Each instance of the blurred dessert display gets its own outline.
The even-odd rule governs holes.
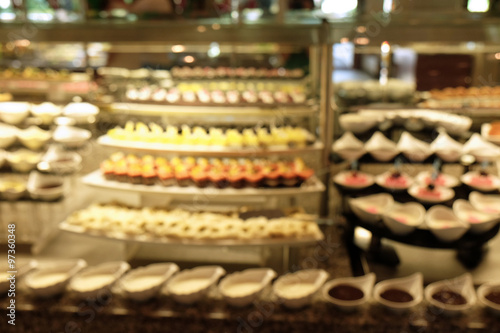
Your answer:
[[[315,142],[315,136],[304,128],[288,126],[265,128],[266,127],[252,128],[244,128],[240,130],[232,128],[227,129],[215,127],[206,128],[199,126],[192,127],[185,125],[179,127],[170,125],[165,128],[155,123],[146,124],[142,122],[136,122],[128,121],[124,127],[117,127],[108,131],[107,136],[111,139],[119,141],[127,141],[140,143],[174,145],[197,146],[215,146],[240,148],[242,147],[263,148],[276,146],[285,147],[302,147],[310,145]]]
[[[299,157],[294,160],[273,162],[268,160],[232,159],[227,159],[211,158],[213,159],[187,157],[183,159],[176,157],[170,159],[148,155],[140,157],[132,154],[115,153],[100,164],[100,169],[106,179],[114,181],[148,185],[161,184],[165,186],[185,186],[194,185],[198,187],[214,186],[218,188],[231,187],[235,188],[252,187],[274,187],[278,186],[291,187],[299,186],[314,175],[314,171],[305,165],[304,161]]]
[[[77,228],[82,232],[100,233],[112,237],[117,235],[157,239],[166,241],[171,240],[215,241],[228,240],[247,242],[275,239],[281,240],[322,239],[323,235],[315,222],[302,220],[293,216],[277,218],[255,217],[244,220],[236,214],[227,214],[207,212],[194,212],[181,209],[147,208],[136,208],[113,204],[94,204],[84,209],[75,212],[66,219],[63,227],[67,226]]]
[[[451,88],[451,87],[439,90],[432,90],[425,94],[428,98],[418,105],[425,108],[500,108],[500,86],[484,86],[482,87],[472,87],[468,88],[462,87]]]
[[[299,68],[295,69],[275,68],[271,69],[267,68],[243,67],[234,68],[228,67],[192,67],[184,66],[182,67],[176,66],[171,69],[172,78],[181,80],[192,79],[226,79],[224,78],[233,79],[301,79],[305,74],[303,70]]]
[[[364,105],[373,103],[388,102],[408,104],[412,104],[415,100],[415,96],[416,87],[414,83],[411,83],[397,79],[389,79],[386,85],[382,85],[379,81],[372,80],[362,81],[346,81],[340,82],[336,85],[335,94],[335,99],[338,105],[344,107],[359,105]]]

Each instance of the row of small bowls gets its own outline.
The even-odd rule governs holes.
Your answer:
[[[392,196],[386,193],[376,194],[358,198],[351,198],[348,202],[353,213],[364,222],[374,224],[382,220],[386,227],[393,233],[401,236],[411,234],[417,227],[427,228],[440,240],[444,242],[451,242],[459,239],[468,231],[475,234],[480,234],[491,230],[500,220],[500,195],[484,195],[478,192],[472,192],[469,196],[469,201],[461,199],[455,201],[452,209],[441,205],[432,206],[427,212],[421,204],[413,202],[403,204],[395,202]]]
[[[64,178],[59,176],[47,174],[43,174],[36,171],[32,171],[27,179],[22,177],[10,175],[0,177],[0,198],[10,201],[15,201],[23,198],[27,196],[34,200],[51,201],[56,200],[63,196],[64,192]]]
[[[485,297],[492,292],[500,292],[500,283],[485,283],[478,288],[477,292],[475,291],[471,275],[466,273],[456,278],[438,281],[430,284],[423,289],[423,277],[421,273],[416,273],[406,277],[384,280],[374,285],[375,279],[375,274],[371,273],[363,276],[348,278],[340,278],[327,282],[323,287],[323,292],[324,298],[341,309],[348,311],[352,311],[373,300],[387,308],[397,313],[401,313],[407,311],[421,303],[424,297],[428,305],[436,309],[432,313],[448,315],[456,315],[466,311],[476,304],[477,300],[486,308],[496,314],[500,315],[500,305],[489,300]],[[363,297],[352,300],[344,300],[332,297],[328,292],[333,288],[340,285],[347,285],[357,288],[363,292]],[[445,303],[434,299],[433,295],[440,291],[452,292],[462,296],[465,300],[464,304],[457,305]],[[401,302],[389,300],[381,296],[386,291],[396,289],[407,293],[412,296],[412,300]]]
[[[47,102],[37,105],[26,102],[0,102],[0,120],[6,123],[14,125],[20,124],[22,122],[31,114],[35,117],[41,119],[42,123],[46,125],[51,124],[55,118],[62,115],[73,119],[78,122],[84,122],[88,117],[97,115],[99,113],[99,109],[94,105],[87,103],[68,103],[65,107],[57,106],[51,103]]]
[[[277,275],[272,269],[266,268],[249,269],[228,275],[221,279],[226,273],[221,266],[202,266],[180,271],[175,263],[159,263],[141,267],[131,270],[128,263],[120,261],[106,263],[91,267],[83,260],[71,260],[41,267],[29,273],[36,265],[28,269],[20,267],[17,278],[24,276],[24,285],[34,297],[51,297],[69,291],[73,296],[83,299],[95,298],[107,291],[117,293],[128,299],[136,301],[145,301],[160,295],[167,295],[182,304],[192,304],[206,297],[214,286],[229,305],[240,307],[248,306],[258,299],[264,290],[271,285],[277,302],[288,308],[297,309],[309,305],[320,290],[322,299],[344,310],[355,310],[372,299],[392,310],[399,312],[411,309],[422,301],[424,295],[430,305],[442,310],[446,314],[455,314],[467,310],[476,303],[476,295],[470,274],[465,274],[454,279],[435,282],[427,286],[423,294],[423,278],[420,272],[407,277],[381,281],[374,286],[375,274],[371,273],[364,276],[339,278],[328,281],[328,273],[320,269],[309,269],[283,275],[273,282]],[[490,309],[500,314],[500,305],[490,301],[485,297],[488,293],[500,291],[500,284],[486,283],[479,288],[477,294],[480,301]],[[434,293],[443,289],[457,293],[465,297],[466,303],[461,305],[450,305],[432,299]],[[353,287],[361,291],[363,295],[354,299],[332,297],[329,293],[331,289],[342,285]],[[389,301],[379,295],[390,289],[397,289],[410,294],[414,300],[406,302]],[[4,281],[0,281],[0,292],[5,293],[10,283],[7,276]]]
[[[350,131],[354,133],[363,133],[375,127],[384,122],[388,121],[395,124],[403,124],[408,128],[419,130],[424,126],[435,128],[442,127],[450,133],[460,134],[468,131],[472,124],[472,119],[468,117],[447,112],[432,110],[417,109],[415,110],[360,110],[356,113],[343,114],[339,116],[339,122],[341,127],[346,131]]]
[[[356,138],[352,132],[346,132],[337,140],[333,143],[332,150],[345,160],[350,161],[355,161],[368,152],[376,161],[387,162],[393,160],[397,155],[401,153],[412,162],[422,162],[434,153],[445,162],[456,162],[464,155],[472,155],[479,162],[495,160],[500,159],[500,147],[488,141],[475,132],[466,143],[462,144],[450,137],[446,132],[442,131],[431,144],[416,138],[408,132],[403,132],[397,144],[382,134],[378,131],[365,143]]]
[[[47,130],[44,130],[36,126],[31,126],[22,130],[10,125],[0,123],[0,148],[4,149],[13,145],[18,140],[27,148],[33,150],[39,150],[47,144],[51,139],[55,142],[59,143],[71,148],[78,148],[91,138],[91,132],[87,130],[67,125],[59,126],[52,132]]]

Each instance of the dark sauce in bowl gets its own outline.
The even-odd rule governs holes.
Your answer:
[[[364,297],[364,292],[360,289],[351,285],[345,284],[340,284],[335,286],[328,291],[328,294],[333,298],[345,301],[353,301],[361,299]]]
[[[500,305],[500,291],[491,291],[484,297],[488,300],[499,305]]]
[[[447,305],[463,305],[467,303],[467,300],[460,294],[450,290],[444,289],[443,289],[436,292],[432,295],[432,298],[437,301]]]
[[[403,290],[394,288],[392,288],[386,290],[380,294],[380,297],[391,302],[404,303],[413,301],[413,296],[409,293]]]

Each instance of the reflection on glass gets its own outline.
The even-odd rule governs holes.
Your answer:
[[[467,4],[467,8],[469,12],[486,12],[489,10],[490,2],[489,0],[468,0]]]
[[[15,19],[16,17],[13,6],[10,0],[0,0],[0,20],[3,21],[11,21]]]
[[[323,0],[321,5],[321,9],[324,13],[336,15],[341,16],[346,16],[354,13],[358,6],[358,0]]]
[[[37,22],[48,22],[54,20],[54,9],[49,5],[48,1],[44,0],[26,0],[27,16],[29,20]]]

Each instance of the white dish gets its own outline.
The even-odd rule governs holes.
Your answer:
[[[462,154],[463,150],[463,145],[458,142],[450,137],[447,133],[443,131],[438,136],[431,144],[431,150],[439,157],[446,162],[455,162],[459,160]]]
[[[31,126],[24,130],[19,130],[17,135],[19,140],[23,145],[29,149],[34,150],[38,150],[44,146],[51,138],[51,133],[40,128],[36,126]]]
[[[80,260],[73,260],[51,264],[50,266],[41,268],[28,275],[25,279],[25,285],[32,295],[38,297],[51,297],[63,293],[70,280],[74,275],[87,266],[87,264],[84,260],[78,259]]]
[[[500,215],[493,215],[482,212],[473,207],[471,203],[462,199],[458,199],[453,204],[453,211],[456,216],[460,219],[470,224],[470,231],[477,234],[486,232],[494,227],[500,220]]]
[[[500,215],[500,195],[495,195],[483,194],[474,191],[469,194],[469,200],[473,207],[482,212],[493,215]]]
[[[391,191],[398,191],[407,190],[413,183],[413,179],[407,174],[403,172],[397,173],[393,171],[388,171],[383,173],[376,176],[374,181],[381,187]]]
[[[369,273],[363,276],[339,278],[329,281],[323,286],[322,290],[323,298],[330,303],[334,305],[340,309],[346,311],[352,311],[360,307],[364,304],[370,301],[372,293],[372,289],[375,282],[376,277],[374,273]],[[345,285],[353,287],[361,290],[363,294],[361,298],[352,300],[346,300],[338,298],[332,297],[328,292],[333,288],[340,286],[341,285]]]
[[[58,199],[63,196],[64,190],[64,178],[60,176],[53,175],[47,174],[43,174],[37,171],[32,171],[29,176],[27,184],[27,189],[32,199],[36,200],[51,201]]]
[[[392,160],[395,156],[399,154],[399,151],[396,143],[384,136],[381,132],[377,131],[372,136],[365,144],[365,150],[375,159],[379,161],[386,162]]]
[[[120,289],[125,297],[137,301],[145,301],[152,298],[158,294],[163,284],[174,274],[180,269],[175,263],[159,263],[157,264],[153,264],[146,266],[137,268],[128,272],[125,276],[120,279],[119,283]]]
[[[18,172],[22,173],[26,173],[36,168],[37,163],[41,160],[42,154],[37,152],[35,152],[22,148],[12,152],[7,153],[7,160],[12,169]]]
[[[500,188],[500,178],[492,174],[483,173],[478,171],[471,171],[461,176],[461,180],[462,182],[472,188],[479,191],[488,192],[494,191]]]
[[[453,279],[439,281],[429,284],[424,291],[425,299],[430,305],[443,311],[443,314],[448,315],[456,315],[469,309],[476,303],[476,295],[470,273],[467,273]],[[450,291],[460,295],[466,300],[465,304],[458,305],[446,304],[433,298],[434,293],[445,290],[446,291]]]
[[[310,303],[313,296],[323,285],[328,278],[328,274],[326,271],[319,269],[307,269],[284,275],[277,279],[273,286],[273,291],[283,305],[289,308],[295,309],[303,307]]]
[[[463,147],[463,151],[465,154],[469,154],[475,157],[478,162],[491,161],[498,160],[500,157],[500,147],[492,143],[487,141],[477,133],[474,133],[469,140],[465,143]]]
[[[333,177],[333,181],[337,184],[342,186],[346,188],[355,189],[360,189],[368,187],[374,185],[374,176],[362,172],[356,171],[342,171],[337,174]]]
[[[415,180],[419,183],[423,185],[430,185],[431,183],[436,186],[452,188],[460,185],[460,181],[457,177],[439,172],[436,179],[433,182],[432,177],[434,171],[422,171],[416,176]]]
[[[408,189],[408,193],[413,197],[423,203],[440,203],[448,201],[454,198],[455,194],[454,190],[444,187],[435,187],[432,189],[427,186],[422,185],[418,184],[414,184]]]
[[[394,203],[392,195],[385,193],[376,194],[357,198],[351,198],[349,201],[349,205],[355,215],[363,221],[370,223],[375,223],[380,220],[382,214],[383,214],[391,208]]]
[[[197,302],[206,295],[210,287],[212,287],[226,272],[221,266],[201,266],[195,268],[181,271],[168,281],[166,287],[168,294],[174,298],[177,302],[184,304],[191,304]]]
[[[343,159],[351,162],[357,160],[365,154],[364,144],[351,133],[353,132],[346,132],[337,140],[336,140],[332,146],[332,150],[336,153]]]
[[[74,295],[80,298],[95,298],[101,293],[107,290],[110,290],[113,285],[124,273],[130,269],[130,265],[128,263],[121,261],[109,262],[85,269],[74,276],[69,283],[69,289]]]
[[[96,116],[99,112],[99,108],[93,104],[82,102],[78,102],[74,103],[70,103],[65,106],[63,110],[63,115],[70,118],[74,119],[78,123],[85,123],[89,122],[91,118]]]
[[[420,226],[424,222],[426,211],[424,207],[421,204],[414,202],[404,204],[396,203],[387,211],[382,215],[382,219],[386,227],[391,230],[391,232],[397,235],[407,235],[414,231],[416,227]]]
[[[219,291],[229,305],[240,307],[246,306],[252,303],[259,295],[263,291],[265,287],[269,285],[273,279],[277,276],[276,272],[271,269],[265,268],[257,268],[253,269],[249,269],[231,274],[222,279],[218,286]]]
[[[41,171],[58,174],[65,174],[74,173],[78,171],[81,167],[82,161],[82,157],[78,153],[64,150],[60,145],[51,145],[43,156],[41,160],[37,165],[37,168]]]
[[[18,128],[14,126],[2,123],[0,123],[0,148],[4,149],[9,147],[16,141],[18,132],[19,132]]]
[[[429,144],[423,141],[419,140],[414,137],[409,133],[405,131],[403,132],[397,145],[397,148],[411,161],[420,162],[424,160],[429,157],[433,153]]]
[[[491,293],[500,293],[500,283],[498,282],[495,283],[491,282],[489,283],[485,283],[480,286],[477,290],[477,297],[480,303],[485,306],[488,310],[495,314],[500,316],[500,304],[497,303],[490,300],[486,298],[487,295]]]
[[[7,273],[11,270],[7,264],[7,260],[5,260],[5,264],[0,265],[0,295],[4,294],[9,291],[11,282],[18,283],[24,276],[37,267],[38,263],[34,260],[24,260],[17,258],[15,268],[16,273]],[[13,275],[15,275],[13,279]]]
[[[45,102],[37,105],[33,104],[31,107],[31,111],[32,115],[40,119],[43,125],[47,125],[51,124],[56,117],[62,114],[62,108],[59,106],[57,106],[50,102]]]
[[[57,127],[53,134],[53,140],[66,146],[70,148],[78,148],[82,146],[91,138],[92,134],[90,131],[72,126],[63,125]]]
[[[0,102],[0,119],[6,123],[15,125],[20,123],[29,115],[31,104],[24,102]]]
[[[350,113],[348,114],[343,114],[339,116],[339,122],[342,129],[352,132],[356,134],[365,132],[374,127],[379,123],[381,119],[379,116],[371,115],[361,115],[354,113]]]
[[[404,312],[418,305],[423,300],[423,277],[422,273],[416,273],[406,277],[385,280],[376,284],[373,291],[373,297],[377,302],[395,312]],[[412,300],[404,302],[391,301],[381,296],[385,291],[391,290],[389,289],[394,289],[404,291],[412,296]]]
[[[426,224],[431,232],[440,240],[444,242],[452,242],[461,238],[468,230],[470,226],[467,222],[463,221],[456,216],[450,208],[440,205],[436,205],[429,209],[425,217]]]

